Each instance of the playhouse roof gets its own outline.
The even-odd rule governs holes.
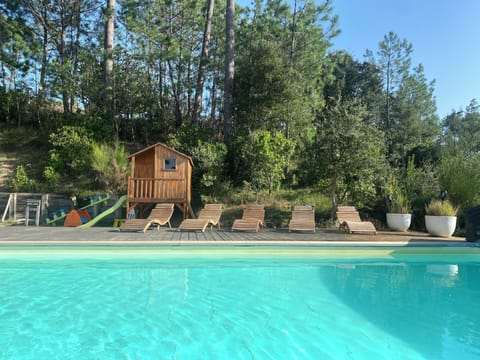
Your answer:
[[[151,149],[158,146],[165,148],[177,154],[182,157],[187,158],[190,163],[193,167],[193,161],[191,157],[180,152],[164,144],[160,143],[156,143],[141,150],[137,152],[130,155],[129,156],[128,158],[130,159],[133,157],[135,157]]]

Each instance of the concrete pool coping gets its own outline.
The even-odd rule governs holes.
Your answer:
[[[314,233],[308,233],[290,232],[286,229],[262,229],[259,233],[249,232],[233,232],[229,229],[223,230],[207,230],[203,232],[182,232],[175,228],[162,228],[158,230],[149,230],[145,233],[121,232],[111,227],[97,227],[85,229],[62,227],[50,227],[20,226],[0,226],[0,246],[45,245],[138,245],[160,246],[223,245],[247,245],[280,246],[284,245],[307,246],[439,246],[480,247],[480,242],[468,242],[462,237],[439,238],[420,232],[402,232],[380,231],[375,235],[349,234],[335,229],[319,229]]]

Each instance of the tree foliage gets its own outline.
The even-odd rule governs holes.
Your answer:
[[[366,114],[365,107],[357,100],[338,97],[329,100],[326,107],[319,115],[317,121],[317,134],[313,148],[309,151],[315,151],[314,159],[305,158],[302,167],[314,171],[306,176],[311,179],[319,179],[323,185],[327,187],[332,201],[332,208],[336,207],[337,203],[342,203],[350,200],[360,205],[364,204],[376,193],[376,187],[385,171],[384,145],[381,132],[365,121]]]
[[[245,137],[239,137],[235,146],[238,156],[236,160],[237,166],[236,170],[237,174],[237,180],[241,180],[249,182],[258,191],[262,189],[267,189],[270,194],[280,186],[282,181],[285,177],[285,170],[294,151],[296,142],[292,139],[287,139],[282,133],[278,132],[272,133],[265,130],[259,130]]]
[[[65,176],[82,176],[88,174],[90,168],[91,152],[93,144],[92,137],[84,127],[72,126],[64,126],[50,135],[50,141],[52,148],[50,151],[50,166],[59,173]]]
[[[204,196],[219,194],[231,184],[255,191],[265,190],[274,193],[279,187],[310,186],[331,198],[333,208],[339,202],[353,202],[358,206],[384,204],[385,187],[392,175],[415,208],[423,207],[443,186],[459,204],[466,208],[478,201],[475,170],[480,146],[479,105],[474,101],[464,110],[454,111],[439,124],[434,93],[435,82],[427,78],[422,64],[412,64],[413,45],[392,32],[385,35],[376,50],[370,51],[362,62],[345,51],[332,52],[331,41],[340,29],[331,1],[293,0],[256,0],[248,8],[229,2],[229,20],[225,22],[226,3],[201,0],[120,0],[100,3],[96,1],[19,0],[0,3],[0,123],[3,128],[31,129],[49,142],[50,158],[44,168],[43,189],[65,189],[59,184],[69,181],[67,187],[84,186],[109,187],[122,191],[120,175],[126,169],[118,157],[126,156],[113,140],[135,149],[162,141],[193,157],[195,191]],[[115,45],[104,31],[107,18],[110,31],[115,20]],[[92,150],[100,160],[96,172],[90,163]],[[102,79],[104,59],[108,59],[108,79]],[[20,169],[16,183],[29,183]],[[108,42],[106,55],[100,44]],[[108,159],[117,164],[108,169]]]
[[[194,172],[194,182],[202,199],[206,202],[216,202],[220,196],[223,187],[222,186],[225,182],[225,178],[224,174],[225,168],[225,161],[227,154],[227,148],[225,144],[220,142],[211,143],[200,140],[198,140],[197,145],[190,150],[195,165]]]
[[[454,111],[445,118],[443,122],[443,142],[449,152],[460,156],[476,154],[480,151],[480,107],[476,101],[473,99],[464,111]]]
[[[411,55],[414,47],[405,39],[401,39],[393,32],[389,32],[379,44],[379,47],[376,58],[371,51],[367,52],[368,60],[377,67],[382,77],[383,100],[378,125],[384,134],[387,147],[387,159],[393,167],[405,166],[407,161],[409,151],[417,147],[433,144],[434,139],[439,135],[438,118],[436,114],[436,106],[433,93],[434,87],[434,82],[428,82],[424,74],[424,70],[422,65],[412,68]]]

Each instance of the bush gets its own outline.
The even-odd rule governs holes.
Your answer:
[[[60,183],[60,179],[61,177],[60,175],[54,168],[50,166],[46,166],[43,172],[44,182],[44,191],[49,192],[56,192],[59,187]]]
[[[63,175],[73,177],[86,174],[90,169],[90,155],[93,143],[92,136],[88,131],[81,127],[71,126],[64,126],[50,135],[50,144],[54,147],[50,151],[50,161],[49,165],[54,169]]]
[[[437,174],[432,165],[427,163],[417,167],[415,164],[415,160],[413,156],[409,158],[406,171],[403,180],[405,192],[405,195],[411,204],[417,209],[423,209],[426,202],[433,198],[439,191],[439,183]]]
[[[225,189],[225,184],[223,179],[224,165],[227,152],[226,145],[222,143],[206,142],[199,140],[196,146],[191,149],[192,158],[195,165],[193,172],[194,177],[195,187],[198,187],[200,196],[204,202],[215,202]]]
[[[92,151],[92,166],[96,173],[97,179],[105,191],[110,191],[118,195],[126,192],[127,182],[127,178],[129,170],[128,154],[124,148],[118,141],[112,146],[105,144],[93,144]]]
[[[7,185],[15,192],[31,192],[35,191],[37,186],[36,182],[32,179],[30,179],[28,175],[24,166],[21,165],[17,167],[13,178],[7,181]]]
[[[257,192],[261,190],[267,190],[270,195],[274,191],[278,190],[285,177],[285,170],[290,161],[296,146],[296,140],[288,139],[280,132],[271,133],[267,131],[256,131],[246,137],[239,137],[236,144],[238,151],[235,152],[236,175],[241,179],[250,183]]]
[[[474,155],[472,156],[464,155],[462,156],[449,156],[442,160],[440,167],[440,182],[443,189],[448,189],[449,197],[451,199],[463,209],[469,208],[477,204],[480,191],[480,175],[478,171],[480,167],[480,155]]]

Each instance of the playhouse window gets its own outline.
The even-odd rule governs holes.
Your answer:
[[[176,159],[170,158],[168,158],[164,160],[164,169],[167,170],[175,170],[176,168]]]

